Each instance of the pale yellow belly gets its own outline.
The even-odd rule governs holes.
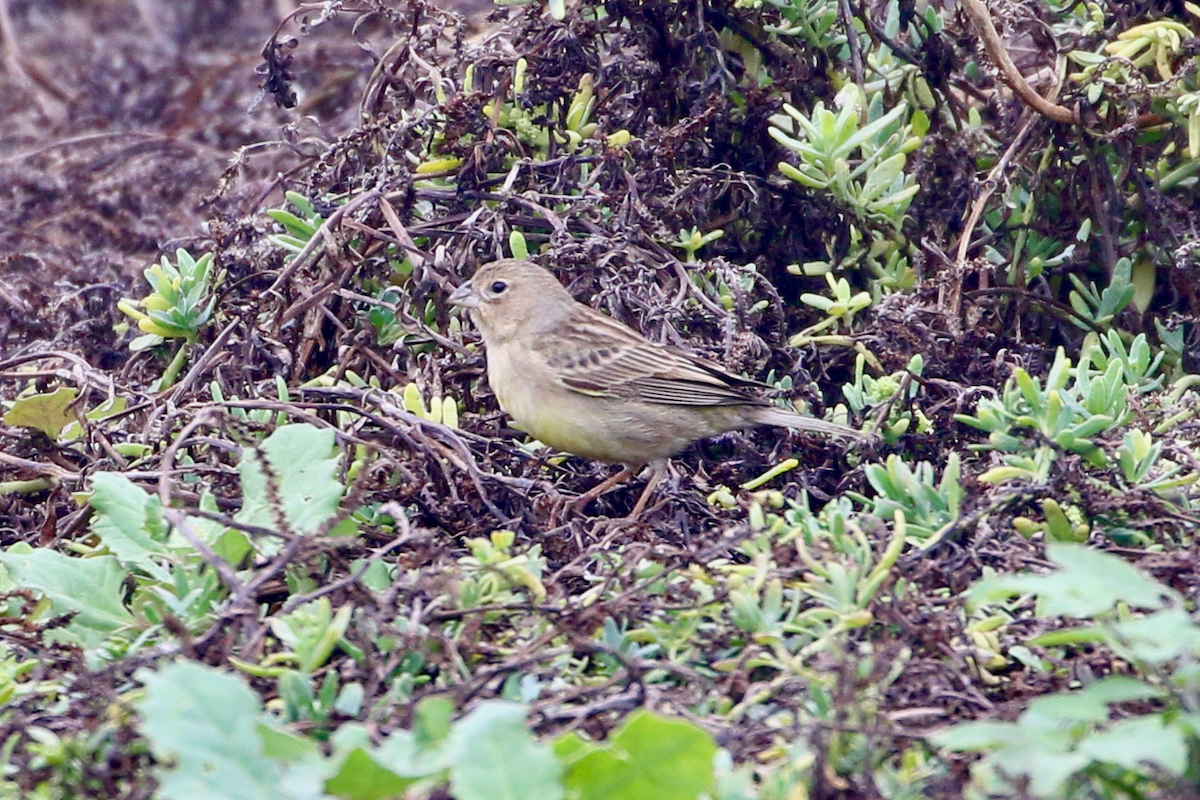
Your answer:
[[[727,428],[708,418],[702,410],[694,408],[661,406],[649,408],[644,404],[582,394],[557,384],[550,378],[530,375],[520,362],[514,365],[501,348],[488,353],[489,383],[502,409],[511,416],[517,426],[548,446],[577,455],[615,463],[640,464],[673,455],[695,439],[712,435]]]

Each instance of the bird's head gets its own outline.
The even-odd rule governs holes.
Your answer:
[[[556,313],[571,307],[575,301],[558,280],[547,270],[528,261],[516,259],[503,259],[481,266],[470,280],[459,286],[449,297],[450,303],[468,308],[486,343],[497,343],[512,338],[522,326],[551,321]]]

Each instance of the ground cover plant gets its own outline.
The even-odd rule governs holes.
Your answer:
[[[598,2],[503,3],[470,18],[417,0],[312,3],[20,3],[0,3],[5,103],[0,292],[0,739],[4,797],[668,798],[1193,797],[1200,793],[1197,580],[1200,89],[1200,6],[1176,2]],[[488,388],[478,333],[445,298],[483,262],[525,256],[553,270],[576,296],[656,340],[687,347],[774,388],[775,401],[870,433],[859,447],[778,429],[725,434],[685,450],[641,517],[628,519],[642,484],[622,486],[578,513],[561,509],[615,468],[548,450],[509,424]]]

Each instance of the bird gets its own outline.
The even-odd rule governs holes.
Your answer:
[[[543,443],[563,452],[620,465],[624,468],[573,501],[577,510],[649,465],[656,467],[628,518],[639,518],[667,460],[692,442],[732,430],[769,425],[857,440],[866,436],[854,428],[784,410],[755,393],[771,386],[732,374],[717,363],[672,346],[652,341],[628,326],[575,299],[550,271],[527,260],[508,258],[485,264],[449,295],[449,303],[465,308],[481,335],[486,353],[488,383],[500,406],[521,429]]]

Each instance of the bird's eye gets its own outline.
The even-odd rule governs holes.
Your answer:
[[[498,280],[491,283],[490,289],[493,294],[502,294],[508,287],[508,283]]]

